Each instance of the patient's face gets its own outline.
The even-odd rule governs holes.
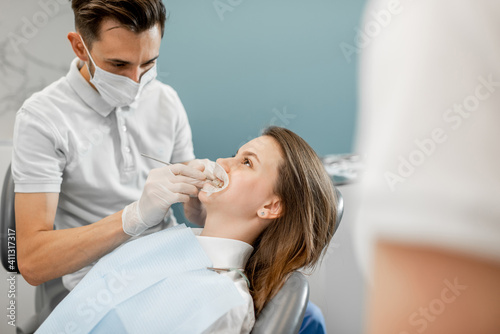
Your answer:
[[[200,192],[199,197],[200,201],[204,203],[208,213],[212,210],[222,211],[235,215],[250,219],[257,215],[257,210],[268,200],[274,195],[274,187],[278,178],[278,167],[282,160],[281,150],[277,142],[271,136],[261,136],[247,143],[240,148],[234,157],[223,159],[218,159],[217,163],[221,165],[228,173],[229,181],[228,187],[222,191],[215,193],[209,196],[204,192]]]

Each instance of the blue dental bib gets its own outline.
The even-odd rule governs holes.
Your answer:
[[[126,243],[100,259],[81,281],[55,309],[35,333],[201,333],[232,308],[245,303],[231,279],[207,269],[213,265],[191,230],[184,225],[179,225]]]

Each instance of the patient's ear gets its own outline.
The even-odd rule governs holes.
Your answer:
[[[267,219],[275,219],[280,217],[282,213],[282,206],[281,199],[277,196],[273,196],[270,201],[267,202],[264,206],[259,209],[257,213],[260,218]]]

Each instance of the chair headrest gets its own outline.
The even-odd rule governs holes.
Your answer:
[[[336,192],[337,206],[336,222],[335,227],[334,233],[336,232],[343,216],[344,210],[344,202],[343,197],[341,193],[338,189],[339,188],[335,187]]]

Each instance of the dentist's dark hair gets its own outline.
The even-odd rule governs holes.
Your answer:
[[[272,137],[281,147],[282,162],[278,168],[278,178],[273,191],[281,200],[281,215],[269,224],[253,244],[254,249],[246,265],[245,270],[251,285],[250,291],[253,297],[256,316],[260,313],[269,300],[275,295],[294,271],[303,268],[314,268],[327,248],[335,230],[337,205],[334,187],[330,178],[315,151],[298,135],[287,129],[279,127],[272,127],[265,129],[262,135]]]
[[[72,8],[74,12],[75,20],[75,28],[82,36],[90,50],[93,42],[100,39],[100,31],[102,22],[106,19],[113,19],[133,32],[140,33],[160,24],[161,34],[162,38],[163,36],[166,18],[166,10],[161,0],[72,0]]]

